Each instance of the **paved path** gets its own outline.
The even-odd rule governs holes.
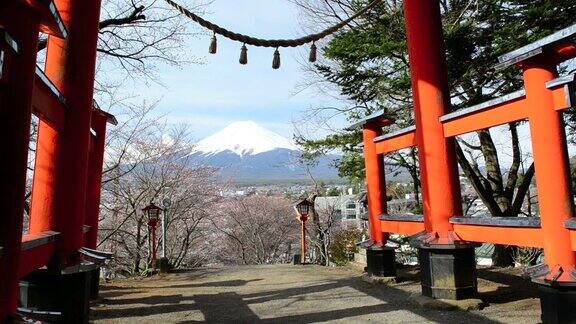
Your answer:
[[[480,279],[481,299],[490,302],[489,306],[480,311],[471,312],[426,310],[407,302],[409,294],[419,292],[418,279],[407,274],[409,280],[393,286],[373,286],[360,280],[358,270],[351,268],[329,268],[314,266],[275,265],[271,266],[252,266],[216,269],[205,269],[153,278],[118,280],[104,286],[101,293],[102,300],[92,305],[92,321],[99,323],[189,323],[200,322],[227,323],[302,323],[325,322],[360,323],[366,322],[387,323],[417,323],[426,322],[449,323],[537,323],[539,318],[539,304],[534,291],[522,279],[501,273],[480,272],[480,277],[491,280]]]

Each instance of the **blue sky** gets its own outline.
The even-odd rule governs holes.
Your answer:
[[[271,66],[274,49],[264,48],[248,47],[248,65],[243,66],[238,63],[241,44],[218,36],[218,53],[214,55],[207,54],[211,35],[207,34],[191,39],[187,47],[187,54],[200,58],[206,63],[199,65],[187,65],[181,68],[162,66],[159,75],[164,86],[153,84],[137,89],[139,100],[154,101],[160,99],[158,112],[165,115],[169,122],[190,124],[194,137],[200,139],[213,133],[235,121],[242,120],[252,120],[284,136],[291,137],[293,132],[292,121],[298,117],[301,111],[314,107],[340,104],[335,99],[318,94],[313,88],[296,94],[297,85],[306,79],[298,61],[308,56],[308,47],[281,49],[282,68],[274,71]],[[224,27],[237,32],[263,38],[293,38],[305,35],[299,24],[297,8],[287,0],[245,0],[241,1],[215,0],[208,5],[204,17]],[[190,21],[190,27],[195,26]]]

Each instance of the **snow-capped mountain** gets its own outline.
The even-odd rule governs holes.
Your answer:
[[[231,124],[213,135],[198,142],[195,148],[196,152],[200,152],[206,155],[212,155],[226,151],[230,151],[240,156],[249,155],[254,155],[278,149],[297,150],[297,148],[290,140],[264,128],[252,121],[239,121]]]
[[[301,154],[296,145],[290,140],[251,121],[240,121],[231,124],[220,131],[198,142],[190,156],[190,163],[210,165],[219,168],[222,176],[243,182],[260,181],[310,180],[305,168],[297,162]],[[315,178],[325,180],[332,180],[338,178],[334,163],[338,156],[328,156],[321,159],[311,171]]]

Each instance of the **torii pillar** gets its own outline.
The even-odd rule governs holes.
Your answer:
[[[394,248],[386,246],[388,238],[388,234],[383,232],[381,226],[380,216],[387,212],[386,184],[385,175],[384,156],[377,153],[375,139],[382,134],[382,127],[390,124],[390,121],[379,115],[372,118],[369,118],[362,123],[363,140],[367,189],[368,211],[368,217],[370,241],[366,249],[367,266],[366,270],[369,275],[381,277],[396,277],[396,271],[395,252]]]
[[[574,215],[573,197],[570,186],[570,164],[568,160],[565,129],[562,113],[554,110],[554,101],[551,91],[546,87],[546,83],[557,77],[556,67],[558,63],[550,56],[540,55],[519,64],[523,70],[524,81],[527,99],[527,108],[531,133],[538,198],[544,242],[544,256],[548,269],[547,273],[532,279],[538,284],[542,313],[541,318],[544,323],[576,323],[576,254],[572,249],[569,231],[564,227],[564,223]]]
[[[461,198],[457,164],[453,139],[444,138],[443,128],[439,118],[450,111],[450,96],[448,87],[447,72],[442,27],[440,5],[438,0],[405,0],[404,5],[415,115],[423,201],[423,206],[426,234],[422,236],[417,245],[419,249],[419,259],[422,271],[422,294],[435,298],[456,299],[469,298],[477,293],[474,246],[460,243],[453,235],[449,218],[462,214]]]
[[[94,133],[91,138],[90,152],[90,156],[88,168],[85,224],[90,228],[86,234],[84,247],[95,250],[97,247],[99,219],[102,178],[102,172],[104,160],[106,127],[108,122],[117,126],[117,121],[114,116],[95,107],[92,112],[91,123]],[[91,274],[90,295],[91,300],[97,299],[99,294],[100,268],[93,270]]]
[[[38,135],[36,163],[33,184],[30,225],[30,234],[51,230],[61,233],[56,245],[55,257],[46,271],[39,271],[24,279],[42,296],[37,306],[62,311],[65,322],[74,322],[79,323],[88,321],[90,270],[79,266],[80,258],[78,250],[83,247],[84,241],[83,229],[85,218],[89,141],[93,100],[97,42],[101,0],[56,0],[55,3],[69,32],[68,38],[64,40],[49,36],[46,57],[46,74],[65,97],[69,108],[66,112],[65,126],[61,131],[57,131],[44,122],[40,122]]]
[[[28,149],[30,133],[32,94],[34,81],[40,14],[22,1],[3,0],[0,5],[0,119],[4,124],[0,129],[0,147],[2,148],[3,166],[0,170],[0,178],[2,182],[0,189],[0,323],[8,322],[8,315],[16,313],[18,297],[18,267],[21,248],[23,215],[24,211]]]

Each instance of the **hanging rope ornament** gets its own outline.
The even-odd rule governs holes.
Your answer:
[[[317,47],[314,42],[313,42],[310,49],[309,60],[309,62],[313,63],[316,62],[317,58]]]
[[[216,54],[217,52],[217,41],[216,34],[214,33],[211,39],[211,42],[209,48],[209,53],[212,54]]]
[[[245,65],[248,63],[247,52],[247,48],[245,44],[243,44],[242,48],[241,46],[241,51],[239,61],[240,64]]]
[[[280,54],[278,48],[276,48],[276,49],[273,56],[272,68],[275,69],[279,69],[281,65]]]
[[[233,32],[206,20],[195,14],[172,0],[163,0],[182,14],[203,27],[212,31],[213,35],[209,49],[210,54],[215,54],[217,45],[216,34],[221,35],[231,40],[243,43],[240,60],[240,64],[247,64],[247,52],[246,45],[250,45],[258,47],[268,47],[277,48],[274,54],[273,67],[278,66],[276,69],[280,67],[280,54],[278,49],[281,47],[296,47],[312,43],[309,59],[310,62],[315,62],[317,58],[317,49],[315,42],[328,36],[333,34],[360,16],[379,5],[384,0],[373,0],[368,5],[351,16],[347,19],[318,33],[295,39],[284,39],[270,40],[257,38]]]

